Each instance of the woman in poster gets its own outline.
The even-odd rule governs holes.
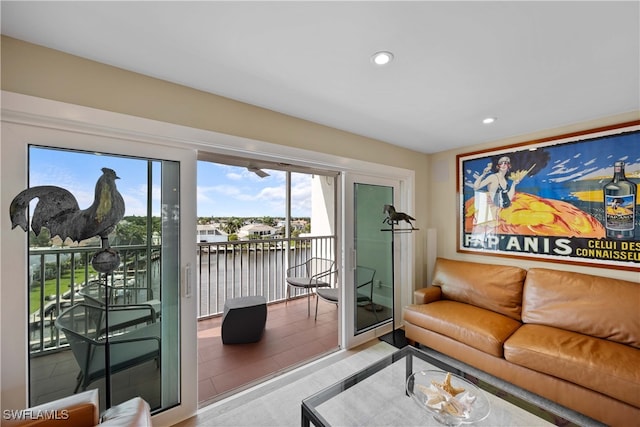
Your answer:
[[[520,180],[509,181],[506,174],[511,170],[510,157],[504,156],[498,160],[497,170],[494,174],[489,174],[492,169],[492,163],[488,163],[487,167],[483,170],[482,174],[478,176],[474,184],[474,190],[478,190],[486,186],[488,187],[488,193],[489,199],[496,208],[506,208],[510,206],[515,192],[515,188]]]
[[[499,222],[499,211],[510,207],[516,191],[516,186],[533,167],[525,173],[512,174],[508,175],[511,170],[511,161],[509,156],[503,156],[498,159],[495,173],[490,173],[493,169],[493,162],[489,162],[480,175],[477,175],[473,186],[475,193],[474,201],[475,207],[474,223],[475,233],[479,232],[483,235],[495,233]],[[486,188],[486,192],[480,190]]]

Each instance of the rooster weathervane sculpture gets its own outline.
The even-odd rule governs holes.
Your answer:
[[[102,168],[103,175],[98,180],[95,187],[95,197],[91,206],[85,210],[81,210],[75,197],[66,189],[55,186],[38,186],[25,189],[14,198],[10,206],[10,217],[12,224],[12,229],[19,226],[26,232],[28,228],[28,220],[25,212],[31,201],[35,198],[39,199],[34,209],[31,227],[37,237],[40,233],[43,227],[47,227],[52,237],[58,235],[63,241],[69,238],[76,242],[100,235],[102,249],[95,254],[92,260],[92,264],[96,271],[103,273],[109,273],[118,266],[120,260],[117,251],[110,248],[108,236],[123,217],[125,210],[124,201],[116,186],[115,180],[119,178],[114,170],[107,168]]]
[[[76,242],[97,236],[101,237],[101,249],[92,256],[91,264],[96,271],[105,275],[104,320],[105,331],[109,331],[109,299],[107,295],[107,277],[120,263],[119,253],[110,247],[108,236],[124,216],[125,208],[124,201],[115,184],[115,180],[119,178],[114,170],[107,168],[102,168],[103,173],[96,183],[94,200],[91,206],[84,210],[80,210],[77,200],[68,190],[55,186],[38,186],[25,189],[14,198],[10,206],[10,217],[12,224],[12,229],[19,226],[26,232],[29,226],[26,211],[32,199],[38,198],[31,222],[31,228],[37,237],[42,231],[42,227],[48,227],[51,237],[58,236],[64,241],[69,238]],[[111,370],[109,336],[108,332],[105,337],[104,370],[105,368],[106,407],[111,408]]]

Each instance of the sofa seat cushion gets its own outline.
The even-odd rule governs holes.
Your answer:
[[[504,358],[512,363],[568,381],[612,397],[640,408],[640,352],[636,349],[622,344],[548,326],[524,324],[504,343]]]
[[[497,357],[503,357],[503,345],[506,339],[522,324],[518,321],[504,315],[471,305],[453,301],[443,300],[427,304],[410,305],[405,308],[404,319],[408,322],[448,337]]]

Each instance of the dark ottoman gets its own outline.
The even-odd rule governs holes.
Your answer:
[[[266,298],[262,296],[246,296],[248,297],[232,298],[225,301],[221,332],[223,344],[236,344],[257,342],[261,339],[265,326],[267,315]]]

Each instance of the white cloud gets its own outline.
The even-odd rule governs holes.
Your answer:
[[[234,172],[231,172],[224,175],[229,179],[234,181],[238,181],[243,179],[243,174],[238,173]]]
[[[270,201],[277,200],[284,201],[286,196],[286,191],[284,186],[280,186],[276,187],[266,187],[260,190],[258,194],[254,197],[259,200]]]

